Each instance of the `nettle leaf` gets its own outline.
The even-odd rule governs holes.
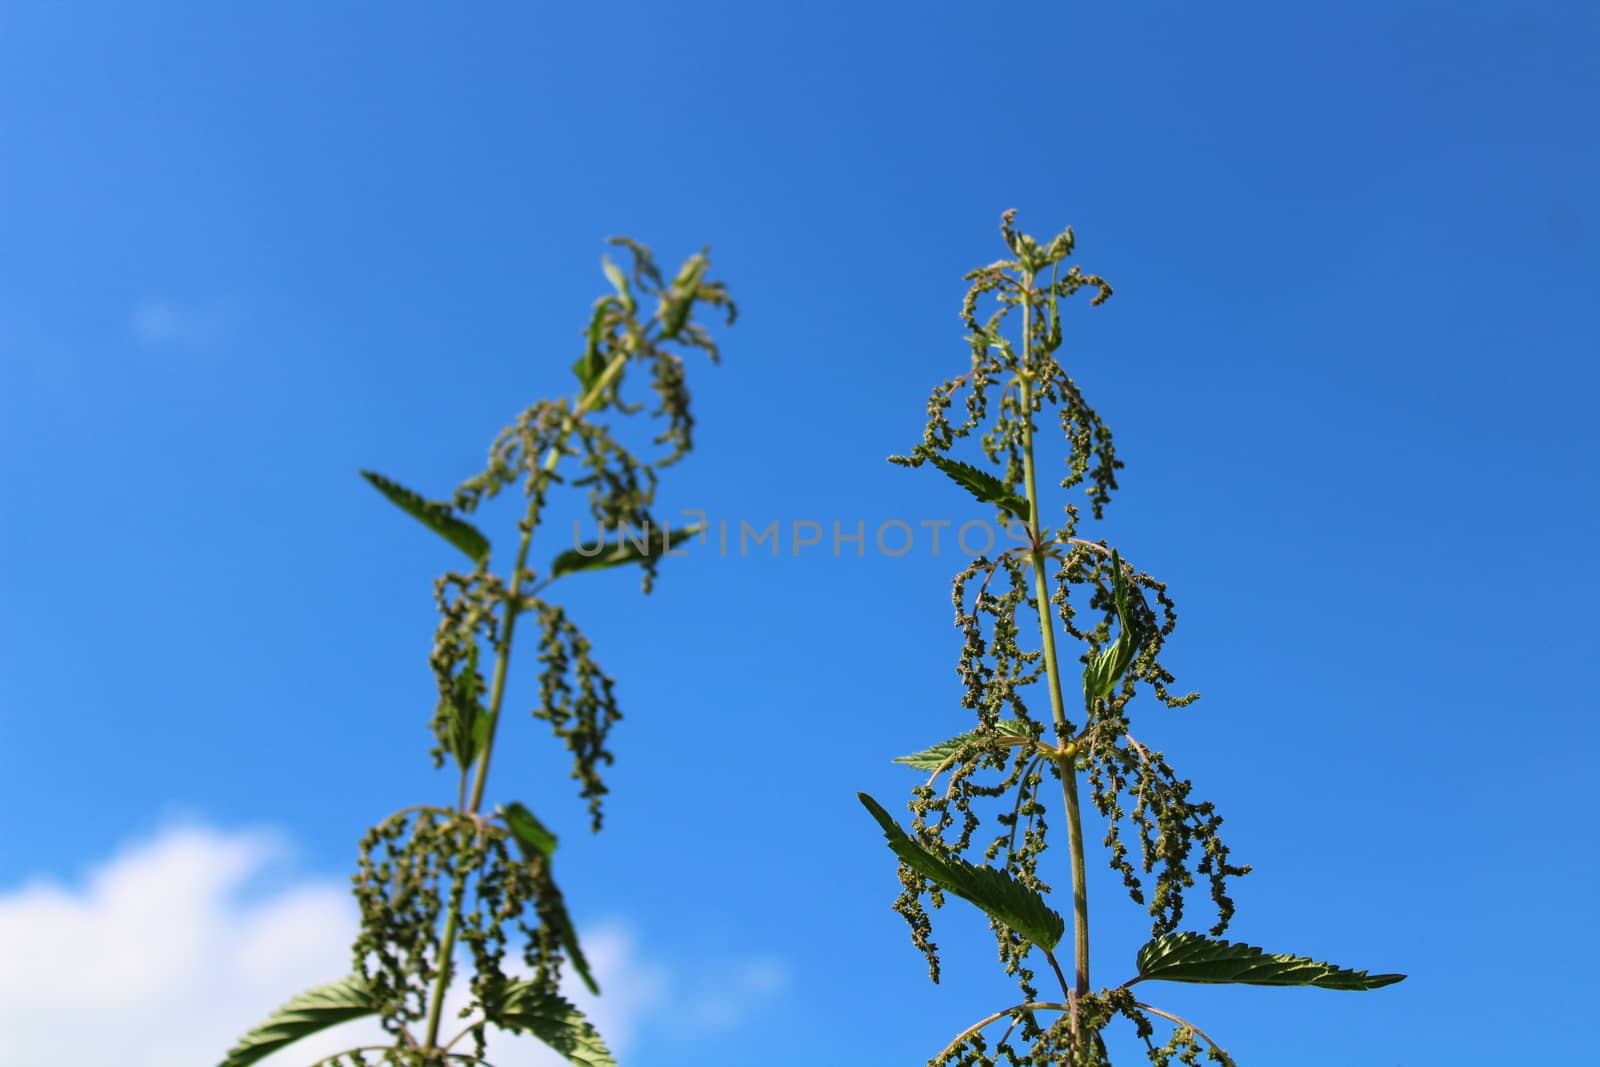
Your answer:
[[[541,899],[538,909],[544,921],[553,928],[561,942],[571,964],[592,995],[600,996],[600,989],[579,943],[576,930],[567,911],[562,894],[552,881],[546,893]]]
[[[541,893],[537,908],[541,918],[556,933],[574,969],[592,994],[599,995],[600,990],[580,945],[575,927],[566,908],[563,896],[550,874],[550,860],[557,846],[557,837],[521,802],[514,802],[498,809],[528,862],[534,862],[535,856],[541,857],[547,865],[548,885]]]
[[[375,472],[362,470],[360,474],[389,500],[459,549],[476,563],[481,563],[489,554],[490,544],[487,538],[472,525],[456,517],[449,505],[427,500],[420,495]]]
[[[1006,739],[1008,744],[1014,739],[1021,739],[1025,742],[1032,740],[1029,724],[1020,720],[1000,720],[995,725],[995,729],[989,733],[974,731],[961,734],[913,754],[894,758],[893,762],[907,765],[915,769],[933,771],[938,770],[949,759],[963,749],[981,741],[998,737]]]
[[[1064,919],[1046,904],[1041,894],[1017,882],[1004,871],[993,867],[977,866],[959,858],[935,853],[911,838],[869,794],[858,793],[859,799],[882,827],[890,847],[904,863],[948,892],[967,900],[1046,951],[1054,950],[1064,933]]]
[[[997,506],[1026,523],[1029,519],[1029,508],[1026,500],[1014,493],[1000,480],[987,472],[964,462],[934,454],[927,457],[932,464],[958,484],[969,491],[980,502]]]
[[[576,361],[572,368],[580,383],[580,392],[588,394],[605,369],[606,362],[600,351],[600,347],[605,319],[610,303],[610,298],[603,298],[596,302],[586,334],[586,346],[584,354]]]
[[[608,552],[606,541],[590,542],[578,548],[570,549],[558,555],[552,563],[550,573],[553,578],[576,572],[608,568],[638,562],[663,555],[701,533],[702,527],[693,526],[675,531],[668,531],[666,527],[652,527],[642,542],[623,535]]]
[[[976,338],[967,338],[971,340],[981,339],[987,342],[988,347],[1001,349],[1005,356],[1008,364],[1016,361],[1012,343],[1002,335],[997,327],[990,329],[986,329]]]
[[[630,315],[635,311],[636,305],[628,279],[621,269],[607,257],[603,257],[602,266],[605,274],[616,290],[625,311]]]
[[[523,851],[525,857],[531,862],[535,853],[549,860],[558,845],[557,836],[543,825],[526,806],[519,802],[501,806],[499,810],[513,836]]]
[[[450,695],[446,699],[445,716],[450,751],[463,771],[470,767],[477,757],[487,736],[489,714],[478,698],[478,685],[481,678],[477,670],[478,649],[475,644],[469,653],[467,661],[455,678]]]
[[[314,987],[292,998],[263,1022],[243,1036],[218,1067],[245,1067],[304,1037],[329,1027],[379,1012],[379,1007],[365,979],[357,974],[340,980]]]
[[[1369,975],[1367,971],[1342,968],[1302,956],[1266,954],[1261,948],[1209,938],[1194,932],[1182,932],[1163,936],[1146,944],[1137,955],[1138,980],[1157,980],[1197,983],[1232,983],[1278,986],[1308,986],[1344,990],[1370,990],[1398,983],[1407,976],[1400,974]]]
[[[477,754],[481,752],[487,740],[493,720],[487,708],[480,705],[477,710],[472,725],[470,739],[471,748],[475,759]]]
[[[531,1033],[572,1063],[581,1067],[618,1067],[597,1030],[577,1008],[560,996],[526,981],[513,981],[504,986],[501,1024],[504,1028]]]
[[[1131,595],[1143,596],[1136,590],[1130,590],[1118,552],[1113,548],[1112,563],[1115,601],[1119,624],[1119,631],[1116,639],[1108,646],[1091,657],[1083,675],[1084,694],[1088,703],[1109,697],[1131,664],[1142,642],[1143,636],[1138,619],[1131,609]]]
[[[687,324],[693,304],[699,293],[701,280],[709,263],[702,253],[691,257],[686,261],[673,281],[670,292],[662,294],[657,313],[662,323],[660,338],[665,341],[676,338]]]

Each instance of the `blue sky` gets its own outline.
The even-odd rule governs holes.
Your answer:
[[[478,468],[493,433],[533,398],[565,394],[607,235],[631,233],[672,263],[705,244],[742,307],[721,367],[691,366],[699,450],[664,476],[661,503],[733,522],[966,520],[984,512],[934,475],[882,462],[918,439],[928,389],[966,361],[957,313],[964,270],[999,258],[1002,209],[1040,236],[1074,225],[1082,264],[1118,288],[1105,308],[1072,307],[1065,355],[1129,464],[1106,523],[1093,530],[1171,584],[1182,614],[1171,665],[1202,702],[1177,713],[1144,704],[1143,730],[1223,813],[1246,878],[1233,937],[1412,977],[1377,994],[1174,987],[1162,1004],[1198,1020],[1245,1064],[1491,1065],[1565,1060],[1586,1041],[1593,979],[1594,626],[1596,273],[1600,16],[1592,5],[1524,2],[1182,5],[939,4],[439,5],[8,5],[0,35],[0,932],[75,922],[84,955],[52,962],[94,973],[117,871],[188,856],[215,924],[312,899],[328,932],[362,830],[392,809],[452,793],[427,761],[432,576],[457,561],[355,478],[369,466],[438,496]],[[606,832],[587,839],[561,754],[520,715],[511,716],[489,793],[527,801],[563,833],[563,878],[580,923],[616,947],[613,984],[636,993],[628,1066],[921,1062],[966,1023],[1012,1001],[978,913],[957,903],[935,917],[947,978],[934,988],[893,912],[894,864],[854,791],[899,804],[916,778],[887,759],[963,729],[948,590],[955,554],[788,552],[777,558],[702,550],[670,563],[649,600],[629,574],[599,575],[565,592],[625,703]],[[1097,979],[1119,980],[1144,927],[1107,875],[1094,884]],[[153,925],[122,941],[132,977],[93,1002],[142,1024],[140,953],[176,935]],[[199,942],[173,982],[232,983]],[[256,1005],[287,996],[264,978]],[[49,985],[18,973],[11,994]]]

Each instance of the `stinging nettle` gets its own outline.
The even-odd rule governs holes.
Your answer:
[[[941,965],[925,901],[938,908],[953,894],[987,914],[1005,971],[1019,983],[1022,1000],[975,1021],[930,1058],[930,1067],[1043,1063],[1098,1067],[1111,1063],[1102,1031],[1119,1018],[1131,1024],[1153,1065],[1235,1061],[1200,1027],[1149,1002],[1139,984],[1161,981],[1373,989],[1399,982],[1403,974],[1371,974],[1221,939],[1235,913],[1227,886],[1250,869],[1232,862],[1212,803],[1192,798],[1192,784],[1133,735],[1128,707],[1142,687],[1168,708],[1189,705],[1199,694],[1175,695],[1160,655],[1177,619],[1166,585],[1128,564],[1110,543],[1079,537],[1080,509],[1068,502],[1054,528],[1045,522],[1035,452],[1038,417],[1053,408],[1069,449],[1062,489],[1084,486],[1093,518],[1102,519],[1120,467],[1109,430],[1055,357],[1062,343],[1060,301],[1086,288],[1093,307],[1112,296],[1107,281],[1064,263],[1075,249],[1070,227],[1044,245],[1015,228],[1015,211],[1007,211],[1000,230],[1011,257],[970,272],[961,313],[971,347],[971,369],[933,390],[923,441],[894,464],[935,467],[1021,532],[1024,543],[999,554],[976,557],[953,582],[964,707],[976,713],[976,728],[897,761],[930,776],[913,790],[909,833],[872,796],[858,794],[898,858],[902,891],[895,902],[937,983]],[[1152,930],[1126,981],[1096,989],[1092,983],[1081,781],[1108,828],[1103,844],[1132,901],[1148,909]],[[1049,903],[1050,886],[1041,874],[1052,792],[1060,797],[1071,880],[1071,954],[1057,951],[1070,925]],[[1202,932],[1185,930],[1186,894],[1199,881],[1205,884],[1216,919]],[[1080,644],[1081,685],[1068,689],[1057,638]],[[954,446],[975,436],[978,465],[951,457]],[[1043,681],[1049,718],[1036,717],[1027,703]],[[1001,331],[1018,311],[1021,319],[1015,342]],[[979,307],[987,298],[997,307],[980,322]],[[988,826],[975,805],[996,808]],[[1171,1028],[1167,1041],[1156,1043],[1157,1025]]]
[[[544,598],[550,585],[572,574],[637,563],[648,594],[662,556],[699,531],[667,529],[652,516],[658,472],[691,451],[693,426],[682,351],[698,348],[716,362],[719,348],[693,315],[703,305],[736,316],[724,284],[707,278],[707,254],[692,255],[670,281],[663,277],[647,248],[627,238],[611,239],[631,257],[631,271],[602,261],[613,290],[595,303],[576,365],[577,398],[537,401],[493,441],[486,468],[457,487],[450,502],[432,501],[379,474],[360,472],[376,490],[464,554],[473,568],[446,573],[434,583],[440,618],[430,659],[439,692],[431,724],[435,767],[451,760],[458,775],[453,805],[421,804],[390,814],[364,837],[353,882],[362,917],[350,975],[298,994],[238,1041],[219,1067],[245,1067],[313,1033],[353,1019],[377,1016],[390,1042],[351,1048],[317,1060],[309,1067],[440,1067],[445,1064],[484,1064],[490,1030],[533,1036],[581,1067],[616,1067],[595,1027],[559,992],[562,969],[568,966],[592,993],[600,992],[551,869],[558,838],[527,806],[514,800],[485,811],[486,786],[509,675],[514,635],[523,616],[537,633],[538,705],[532,709],[568,751],[593,830],[600,829],[609,732],[620,716],[612,679],[596,663],[588,640],[562,607]],[[588,513],[597,524],[651,531],[605,553],[586,545],[556,554],[543,574],[528,566],[533,540],[553,486],[584,490]],[[484,502],[515,486],[526,497],[514,562],[505,578],[492,573],[490,540],[465,518]],[[651,414],[665,422],[648,459],[627,448],[612,426],[645,406],[625,403],[621,390],[630,369],[645,375],[657,401]],[[458,948],[471,959],[466,1006],[454,1019],[445,1019],[444,998],[456,976]],[[506,972],[510,951],[520,955],[520,975]],[[564,461],[579,468],[570,480],[557,472]]]

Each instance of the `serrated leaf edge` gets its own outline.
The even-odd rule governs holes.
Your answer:
[[[309,1035],[332,1026],[376,1013],[378,1009],[365,979],[359,975],[351,975],[338,980],[313,987],[294,996],[237,1041],[219,1067],[246,1067]]]
[[[1040,893],[1023,885],[999,868],[976,865],[960,858],[935,854],[909,836],[880,804],[868,794],[860,792],[857,797],[882,828],[890,847],[904,863],[948,892],[962,898],[1048,952],[1054,949],[1065,932],[1065,919],[1049,907]]]
[[[482,563],[490,552],[490,542],[475,526],[455,516],[449,504],[428,500],[418,493],[374,471],[360,470],[359,474],[388,500],[458,549],[476,564]]]
[[[1026,500],[1008,489],[1004,483],[991,474],[967,463],[937,454],[929,454],[927,458],[935,467],[981,502],[997,506],[1025,523],[1029,522],[1029,508]]]
[[[999,738],[1005,743],[1019,742],[1026,743],[1033,740],[1027,723],[1021,720],[998,720],[994,732],[987,734],[981,731],[968,731],[935,744],[919,752],[893,758],[892,762],[909,766],[919,770],[941,771],[966,748],[977,742],[989,738]]]
[[[1141,948],[1136,957],[1137,981],[1150,980],[1173,981],[1201,984],[1245,984],[1279,986],[1313,986],[1321,988],[1357,991],[1374,989],[1397,983],[1407,976],[1400,974],[1371,974],[1367,971],[1341,967],[1308,957],[1285,954],[1270,954],[1256,946],[1210,938],[1194,932],[1180,932],[1152,940]],[[1242,969],[1225,977],[1185,976],[1183,969],[1225,966],[1230,964]],[[1251,972],[1264,970],[1267,974],[1250,977]],[[1180,973],[1160,973],[1175,970]]]

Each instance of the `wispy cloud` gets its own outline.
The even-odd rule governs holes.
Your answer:
[[[288,856],[287,842],[271,833],[232,833],[185,825],[128,846],[95,867],[77,888],[36,881],[0,895],[0,1003],[6,1004],[5,1061],[9,1067],[50,1067],[62,1063],[114,1062],[125,1067],[215,1064],[234,1040],[295,992],[347,973],[356,913],[344,881],[306,880],[278,885],[267,893],[249,891]],[[760,958],[713,966],[674,968],[641,955],[635,935],[624,925],[602,924],[584,930],[583,944],[606,995],[596,1000],[580,987],[565,990],[621,1056],[645,1023],[659,1023],[676,1037],[690,1039],[735,1027],[781,992],[787,977],[779,960]],[[353,1045],[385,1040],[376,1023],[365,1019],[328,1030],[261,1061],[265,1067],[295,1067]],[[565,1062],[530,1037],[503,1037],[490,1048],[498,1067],[550,1067]]]
[[[209,352],[225,346],[234,337],[241,320],[241,309],[235,300],[224,300],[205,303],[187,303],[165,297],[149,296],[138,301],[133,310],[130,322],[131,333],[138,342],[152,348],[174,349],[192,352]]]
[[[688,978],[680,992],[678,1010],[669,1020],[669,1028],[677,1036],[688,1039],[734,1029],[783,993],[788,987],[788,970],[777,957],[760,957],[755,959],[709,968],[702,976]]]

